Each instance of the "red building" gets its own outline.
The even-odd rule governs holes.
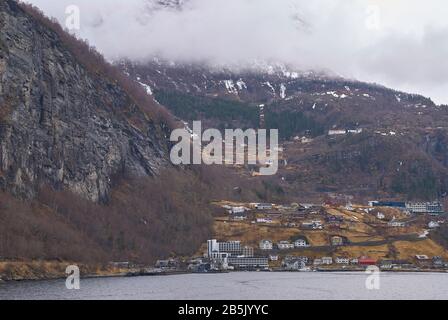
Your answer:
[[[367,257],[362,257],[358,259],[358,260],[359,265],[367,266],[372,265],[376,265],[377,263],[378,262],[374,259]]]

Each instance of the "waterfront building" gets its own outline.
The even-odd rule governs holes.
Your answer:
[[[262,257],[229,257],[228,260],[228,264],[233,267],[237,269],[268,269],[269,267],[269,263],[268,258]]]
[[[341,264],[346,265],[350,264],[350,259],[345,257],[337,257],[335,260],[336,264]]]
[[[239,241],[228,241],[226,242],[218,242],[219,250],[221,252],[226,252],[230,254],[231,255],[240,255],[242,252],[241,242]]]
[[[240,241],[236,241],[218,242],[216,239],[212,239],[207,241],[207,254],[210,258],[214,253],[227,253],[232,256],[235,255],[235,256],[240,255],[243,253],[243,249]]]
[[[318,266],[323,264],[322,259],[318,258],[316,258],[315,260],[314,258],[313,264],[314,266]]]
[[[243,246],[242,253],[241,251],[242,255],[242,256],[247,257],[253,257],[254,255],[254,249],[253,247],[245,246],[244,248]]]
[[[372,265],[376,265],[377,261],[377,260],[367,257],[362,257],[358,259],[358,261],[359,265],[366,266]]]

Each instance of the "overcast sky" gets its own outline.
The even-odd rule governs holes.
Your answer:
[[[78,33],[80,37],[86,38],[110,59],[125,57],[141,60],[155,54],[174,60],[195,61],[206,60],[214,64],[242,64],[255,60],[265,60],[289,63],[302,69],[329,69],[343,76],[383,84],[390,87],[429,96],[436,102],[448,104],[448,2],[444,0],[213,0],[184,0],[183,10],[161,9],[150,0],[29,0],[49,15],[57,18],[64,24],[67,17],[66,6],[74,4],[80,7],[81,28]]]

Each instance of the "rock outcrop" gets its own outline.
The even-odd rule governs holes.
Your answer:
[[[12,0],[0,0],[0,184],[3,189],[28,198],[35,196],[40,185],[48,184],[57,188],[66,188],[93,201],[106,201],[109,193],[114,175],[125,173],[139,176],[156,174],[167,162],[168,136],[167,127],[157,121],[153,121],[115,81],[106,78],[86,68],[66,46],[55,31],[41,24]]]

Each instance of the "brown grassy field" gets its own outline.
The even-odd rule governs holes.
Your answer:
[[[393,243],[399,253],[399,259],[407,259],[415,257],[415,255],[426,255],[431,258],[434,256],[440,256],[447,260],[448,256],[448,252],[441,246],[430,239],[415,242],[397,241]]]

